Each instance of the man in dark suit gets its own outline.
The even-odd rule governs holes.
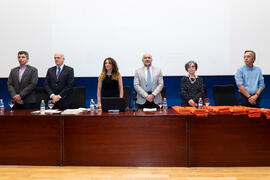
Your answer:
[[[60,53],[56,53],[54,56],[56,66],[54,66],[48,69],[46,77],[44,86],[47,92],[52,100],[54,104],[53,108],[58,109],[67,109],[71,107],[72,99],[71,94],[72,96],[72,90],[74,82],[74,71],[71,67],[64,65],[64,61],[65,59],[64,54]]]
[[[24,51],[19,51],[18,54],[18,59],[20,66],[13,68],[10,73],[9,76],[7,84],[10,95],[14,101],[15,102],[14,109],[31,109],[35,108],[36,102],[36,94],[35,89],[37,85],[38,81],[38,72],[36,68],[27,64],[29,59],[29,55],[28,52]]]

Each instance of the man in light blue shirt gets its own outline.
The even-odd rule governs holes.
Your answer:
[[[159,108],[158,103],[160,103],[162,100],[161,92],[164,86],[163,77],[161,70],[161,69],[154,66],[152,66],[152,58],[151,54],[144,54],[142,58],[142,61],[144,66],[140,68],[135,71],[134,82],[134,89],[136,90],[137,94],[137,101],[138,107],[139,109],[146,108]]]
[[[236,73],[235,76],[235,80],[240,92],[238,101],[240,106],[241,105],[251,107],[259,107],[260,99],[260,95],[265,87],[264,80],[261,69],[258,67],[253,65],[255,61],[256,57],[256,56],[255,52],[250,50],[246,50],[244,54],[244,59],[245,65],[239,68]]]

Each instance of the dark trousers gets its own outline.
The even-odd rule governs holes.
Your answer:
[[[152,101],[153,102],[150,102],[146,100],[147,101],[143,104],[138,104],[138,108],[140,109],[147,108],[159,108],[159,106]],[[147,92],[148,94],[152,94],[152,92]]]
[[[63,110],[72,108],[71,104],[72,106],[72,99],[70,98],[62,99],[62,97],[59,101],[54,104],[53,109],[59,109]]]
[[[56,102],[53,107],[53,109],[62,109],[60,110],[70,109],[71,108],[71,104],[62,103],[60,102]]]
[[[138,104],[138,108],[140,109],[147,108],[159,108],[159,106],[153,102],[146,101],[144,104]]]
[[[36,103],[31,103],[19,104],[15,103],[15,106],[14,104],[13,109],[35,109],[36,107]]]
[[[259,97],[257,98],[256,103],[255,105],[250,104],[247,97],[246,97],[241,93],[239,93],[238,101],[239,105],[250,107],[259,107],[261,98]]]

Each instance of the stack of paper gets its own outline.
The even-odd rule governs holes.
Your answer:
[[[61,111],[56,109],[49,109],[44,111],[46,112],[44,113],[48,114],[61,113]],[[40,114],[40,110],[36,110],[38,111],[33,111],[30,113],[35,114]]]
[[[156,112],[157,110],[157,108],[143,108],[143,111],[146,112]]]
[[[81,109],[68,109],[64,110],[61,114],[64,115],[75,115],[83,112],[83,110]]]

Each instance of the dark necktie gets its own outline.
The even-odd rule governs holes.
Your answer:
[[[56,78],[58,79],[61,71],[61,69],[58,65],[57,70]]]

